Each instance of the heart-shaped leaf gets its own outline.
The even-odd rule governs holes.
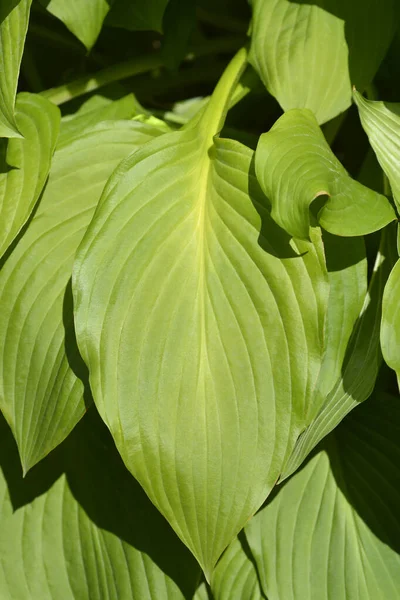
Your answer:
[[[309,2],[302,0],[250,0],[253,7],[250,60],[258,72],[267,88],[277,99],[285,111],[294,108],[308,108],[314,112],[319,123],[323,123],[333,118],[351,105],[351,83],[362,89],[371,82],[390,44],[398,23],[398,3],[392,0],[320,0]]]
[[[225,72],[205,110],[182,130],[149,143],[125,161],[111,178],[78,253],[73,278],[78,345],[90,372],[91,388],[100,413],[110,429],[126,465],[196,557],[209,578],[218,557],[270,492],[292,447],[313,408],[314,392],[324,352],[324,328],[328,291],[328,281],[319,231],[315,231],[312,242],[293,242],[270,218],[267,202],[253,175],[254,153],[238,142],[215,138],[222,125],[234,86],[246,60],[241,51]]]
[[[15,117],[18,127],[24,137],[20,139],[0,140],[0,147],[3,151],[0,160],[0,258],[4,254],[30,216],[42,191],[48,176],[51,162],[59,131],[60,113],[58,108],[40,96],[26,93],[20,93],[17,100]]]
[[[380,229],[396,218],[395,212],[386,198],[352,179],[330,149],[316,120],[311,111],[295,109],[283,115],[274,125],[269,132],[261,135],[256,152],[256,172],[259,183],[272,204],[272,216],[278,224],[295,237],[302,239],[308,239],[310,223],[310,205],[318,197],[327,196],[328,200],[318,213],[318,223],[326,230],[339,236],[355,236],[367,234]]]
[[[56,151],[49,180],[41,202],[24,235],[0,272],[0,406],[15,436],[25,472],[40,460],[66,437],[85,411],[84,390],[85,368],[77,350],[74,334],[71,290],[69,284],[75,252],[90,221],[106,181],[121,159],[143,143],[161,133],[158,128],[139,122],[111,121],[103,123],[79,136]]]
[[[246,527],[246,535],[256,562],[263,590],[270,600],[294,599],[339,600],[375,600],[379,598],[398,600],[400,596],[400,519],[398,509],[400,501],[400,407],[398,398],[380,395],[355,410],[326,441],[301,470],[282,486],[278,486],[274,496]]]
[[[0,9],[0,119],[0,137],[21,137],[15,117],[14,110],[21,62],[29,20],[30,9],[32,0],[18,0],[17,2],[10,0],[2,0],[2,5]]]

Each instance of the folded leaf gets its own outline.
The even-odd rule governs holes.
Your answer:
[[[0,272],[0,406],[15,435],[25,473],[64,439],[82,416],[85,410],[84,384],[86,369],[77,351],[73,324],[72,299],[69,281],[71,277],[74,254],[91,219],[105,183],[117,164],[134,149],[161,133],[156,127],[138,122],[110,121],[97,126],[56,151],[49,180],[40,204],[24,235]]]
[[[308,415],[322,360],[328,287],[322,244],[318,230],[311,242],[290,243],[287,235],[270,218],[266,201],[253,175],[253,152],[237,142],[215,138],[244,62],[242,51],[227,69],[205,110],[183,129],[149,143],[124,162],[110,180],[77,255],[73,283],[78,344],[89,370],[92,393],[101,415],[111,431],[124,462],[199,561],[208,578],[221,553],[268,495]]]
[[[20,67],[29,20],[30,9],[32,0],[20,0],[17,2],[10,0],[2,0],[2,6],[0,10],[0,120],[0,137],[21,137],[15,117],[14,110]]]
[[[200,573],[194,560],[125,468],[106,429],[97,415],[89,413],[64,444],[23,480],[18,455],[10,430],[0,416],[0,525],[2,533],[0,540],[0,595],[2,599],[29,600],[101,600],[105,598],[127,600],[184,600],[192,598]]]
[[[354,99],[359,111],[360,119],[363,127],[367,134],[372,147],[382,168],[388,177],[392,190],[394,199],[398,210],[400,210],[400,104],[396,103],[378,102],[366,100],[356,90],[354,93]]]
[[[1,155],[0,160],[0,259],[28,219],[33,210],[46,182],[59,130],[60,114],[59,109],[47,100],[37,95],[22,93],[17,98],[15,118],[19,130],[24,137],[19,139],[0,140]]]
[[[396,373],[400,387],[400,313],[399,309],[400,287],[400,261],[397,262],[390,275],[384,291],[382,311],[381,338],[382,353],[386,362]]]
[[[212,578],[212,589],[214,600],[231,600],[235,598],[242,600],[262,600],[266,598],[260,587],[259,578],[255,565],[255,561],[251,556],[247,540],[242,532],[230,545],[224,553],[217,565]]]
[[[252,520],[246,528],[246,535],[256,562],[263,590],[270,600],[280,600],[288,598],[295,600],[349,600],[374,600],[378,598],[396,600],[400,599],[400,521],[398,509],[400,501],[400,407],[398,398],[379,395],[361,406],[348,417],[304,467],[282,486],[277,488],[274,497]]]
[[[103,23],[112,3],[112,0],[39,0],[48,11],[63,22],[66,26],[85,46],[89,50],[93,47],[101,30]]]
[[[146,0],[144,3],[143,0],[116,0],[107,18],[107,25],[124,28],[132,31],[141,30],[153,30],[162,33],[163,16],[169,0]]]
[[[321,227],[336,235],[345,236],[358,236],[377,231],[396,218],[395,212],[386,198],[352,179],[330,149],[311,111],[294,109],[283,115],[274,125],[269,132],[262,135],[257,146],[255,164],[258,181],[271,202],[272,208],[271,214],[277,223],[293,236],[302,239],[307,239],[309,235],[310,219],[310,205],[318,197],[327,196],[328,200],[318,213],[318,222]]]
[[[382,297],[386,282],[394,262],[394,231],[383,230],[381,246],[377,256],[368,291],[346,351],[346,355],[334,385],[317,415],[300,437],[282,475],[281,480],[285,479],[297,469],[319,442],[337,426],[351,410],[367,399],[373,390],[382,360],[379,341],[382,312]],[[349,285],[351,275],[357,282],[357,274],[354,268],[347,270],[343,283],[342,294]],[[348,293],[343,293],[343,301],[351,306],[357,306],[356,302],[350,305],[350,298]],[[343,331],[336,318],[332,324],[334,331],[336,325],[336,333]],[[334,295],[335,307],[338,298]],[[326,347],[331,348],[329,341]]]
[[[398,17],[398,4],[392,0],[320,0],[312,2],[285,0],[250,0],[253,7],[250,60],[258,72],[267,88],[277,99],[285,111],[294,108],[308,108],[314,112],[319,123],[323,123],[333,118],[351,105],[351,83],[362,89],[371,82],[389,46],[397,27]]]

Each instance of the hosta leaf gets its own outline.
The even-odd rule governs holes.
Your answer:
[[[144,2],[141,0],[116,0],[107,18],[107,25],[124,28],[132,31],[139,30],[152,30],[162,32],[163,16],[169,0],[147,0]]]
[[[17,98],[15,118],[19,129],[24,137],[10,140],[0,139],[0,258],[4,254],[27,220],[33,209],[41,193],[47,178],[58,134],[60,117],[59,109],[40,96],[26,93],[20,93]]]
[[[218,563],[212,577],[212,589],[215,600],[230,600],[236,598],[242,600],[264,600],[265,596],[262,591],[260,586],[259,577],[249,549],[247,540],[242,532],[229,546]]]
[[[85,46],[89,50],[93,47],[101,30],[103,23],[112,3],[112,0],[83,0],[39,0],[49,12],[62,21],[66,26]]]
[[[29,469],[65,438],[85,411],[84,386],[80,378],[85,378],[85,370],[76,348],[73,324],[71,291],[69,285],[75,252],[89,223],[105,183],[113,170],[121,160],[137,147],[160,133],[156,127],[138,122],[110,121],[97,126],[56,151],[48,184],[38,209],[23,237],[0,273],[0,407],[12,429],[18,445],[24,471]]]
[[[398,211],[400,208],[400,104],[396,103],[379,102],[366,100],[356,90],[354,93],[354,99],[359,111],[360,118],[362,125],[368,136],[371,145],[375,153],[382,168],[385,172],[389,180]]]
[[[105,103],[101,101],[101,105],[98,104],[98,97],[94,96],[90,99],[90,103],[86,102],[80,110],[72,116],[62,118],[58,148],[66,144],[75,137],[80,135],[86,130],[90,129],[102,121],[128,119],[138,114],[139,105],[132,93],[123,98]]]
[[[29,20],[30,8],[32,0],[2,0],[0,11],[0,128],[0,137],[21,137],[15,117],[14,110],[20,67]]]
[[[196,24],[196,3],[185,0],[170,0],[165,12],[163,23],[164,35],[162,45],[162,54],[166,66],[171,69],[177,69],[184,58],[187,50],[191,34]]]
[[[367,234],[380,229],[396,218],[395,212],[386,198],[352,179],[330,149],[312,113],[308,110],[294,109],[283,115],[268,132],[261,136],[256,151],[256,172],[259,183],[272,203],[272,216],[278,224],[295,237],[307,239],[310,225],[310,205],[318,197],[327,196],[328,200],[318,213],[318,221],[321,227],[334,234],[344,236],[355,236]]]
[[[0,522],[2,534],[0,540],[0,595],[3,600],[120,600],[184,600],[192,598],[200,573],[196,563],[126,469],[116,451],[111,437],[96,414],[88,414],[64,444],[23,480],[17,452],[8,427],[0,416],[0,497],[1,501]]]
[[[327,122],[351,105],[351,83],[362,89],[371,82],[388,48],[397,26],[398,18],[398,6],[395,0],[351,0],[316,0],[312,2],[285,0],[251,0],[253,12],[250,61],[257,70],[269,91],[275,96],[285,111],[294,108],[308,108],[314,112],[319,123]]]
[[[382,295],[388,277],[394,262],[394,247],[392,231],[385,230],[382,234],[381,248],[378,253],[367,295],[347,348],[346,355],[337,380],[316,417],[302,434],[299,439],[281,478],[285,479],[295,471],[319,442],[337,426],[350,411],[368,398],[373,390],[381,363],[381,355],[379,338],[382,313]],[[342,279],[342,287],[343,301],[349,303],[350,298],[345,289],[349,286],[351,275],[356,280],[357,274],[354,269],[347,269],[346,277]],[[336,319],[332,324],[334,331],[341,332],[342,328]],[[339,297],[334,296],[335,306]],[[336,307],[337,317],[341,316]],[[328,340],[328,350],[332,347]],[[355,302],[351,306],[358,306]]]
[[[384,291],[382,311],[381,338],[382,353],[386,362],[396,373],[400,386],[400,313],[399,309],[400,287],[400,259],[394,267],[390,275]]]
[[[400,498],[400,407],[398,399],[381,395],[365,403],[350,415],[313,456],[306,465],[281,487],[279,485],[274,496],[246,527],[246,535],[257,564],[263,589],[270,600],[327,600],[331,598],[338,600],[374,600],[378,598],[396,600],[400,598],[400,519],[398,509]]]
[[[262,503],[280,473],[285,458],[312,408],[313,394],[322,359],[324,325],[328,287],[322,244],[317,230],[312,242],[293,242],[270,218],[266,201],[253,175],[253,152],[237,142],[216,138],[245,56],[240,52],[225,72],[205,110],[183,129],[151,142],[123,163],[108,183],[95,216],[78,252],[73,278],[78,344],[90,372],[91,388],[100,413],[110,429],[126,465],[198,559],[208,577],[224,549]]]

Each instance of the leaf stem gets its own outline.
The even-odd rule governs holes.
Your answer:
[[[60,105],[82,95],[96,90],[111,83],[154,70],[163,66],[163,59],[161,53],[151,55],[147,55],[140,57],[136,57],[115,65],[105,68],[93,74],[88,75],[61,86],[43,91],[41,95],[56,104]],[[191,60],[197,57],[211,54],[229,52],[235,51],[243,42],[243,36],[235,36],[233,37],[225,37],[214,40],[209,40],[200,46],[192,48],[187,57],[187,60]]]

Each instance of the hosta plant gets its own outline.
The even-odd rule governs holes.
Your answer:
[[[400,211],[400,6],[396,0],[196,0],[2,0],[0,7],[0,411],[0,598],[6,600],[400,600],[400,282],[398,218]]]

